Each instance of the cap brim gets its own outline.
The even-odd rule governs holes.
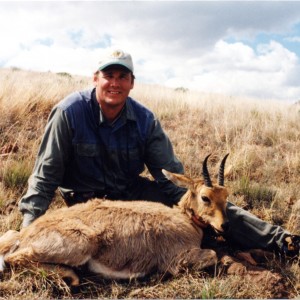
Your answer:
[[[120,63],[121,62],[113,62],[105,64],[98,68],[99,71],[101,71],[110,66],[116,65],[119,66],[125,67],[128,71],[133,72],[133,70],[131,70],[131,69],[128,65]]]

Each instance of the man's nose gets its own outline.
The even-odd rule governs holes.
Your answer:
[[[120,79],[116,77],[114,77],[113,79],[112,77],[110,84],[113,86],[119,86],[120,84]]]

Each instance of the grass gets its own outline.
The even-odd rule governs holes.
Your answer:
[[[21,194],[27,186],[27,182],[32,170],[32,166],[30,162],[22,160],[18,161],[13,160],[5,166],[4,171],[1,177],[2,181],[3,187],[8,190],[10,189],[16,192],[17,193]]]
[[[281,225],[295,233],[300,233],[300,203],[300,191],[299,187],[300,169],[300,106],[268,101],[260,102],[253,99],[240,98],[170,89],[158,86],[136,84],[131,96],[153,110],[173,143],[175,152],[184,165],[186,174],[193,176],[201,176],[201,162],[207,154],[212,153],[209,168],[212,174],[216,174],[220,159],[229,152],[228,165],[233,166],[225,184],[233,191],[230,200],[255,214],[266,221]],[[50,73],[30,72],[18,69],[0,69],[0,107],[1,111],[0,128],[0,225],[0,234],[10,229],[18,229],[22,220],[15,202],[8,213],[5,208],[13,199],[17,200],[26,192],[28,175],[30,175],[49,113],[54,104],[73,91],[84,89],[92,86],[92,80],[63,73]],[[9,269],[1,275],[0,288],[0,297],[5,299],[96,298],[270,298],[275,296],[266,288],[264,279],[257,285],[251,279],[235,275],[224,275],[219,269],[212,273],[199,272],[187,270],[175,278],[164,280],[157,274],[144,281],[118,282],[86,277],[78,289],[71,289],[54,274],[49,274],[39,270]],[[274,269],[284,277],[289,298],[300,298],[300,268],[298,263],[284,264],[275,259],[268,262],[268,269]],[[49,209],[55,209],[63,205],[61,198],[57,196]]]

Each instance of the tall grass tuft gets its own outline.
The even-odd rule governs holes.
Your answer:
[[[12,161],[6,165],[5,169],[3,171],[2,178],[2,182],[5,189],[8,189],[13,190],[19,194],[26,188],[28,179],[32,171],[32,167],[30,163],[26,160],[22,160],[20,161]]]
[[[244,199],[244,200],[247,204],[247,208],[249,209],[265,207],[270,207],[275,198],[276,194],[276,190],[273,189],[265,186],[262,186],[258,184],[251,184],[249,178],[242,176],[242,177],[239,182],[239,186],[237,187],[235,191],[235,195],[243,195]]]

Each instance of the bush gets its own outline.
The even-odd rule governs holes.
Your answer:
[[[273,190],[273,189],[262,186],[256,183],[250,185],[249,179],[243,176],[240,180],[239,185],[239,186],[235,192],[236,195],[243,195],[244,197],[244,201],[246,202],[249,209],[266,207],[270,207],[272,203],[275,198],[277,191]]]
[[[18,193],[22,193],[22,192],[25,188],[27,186],[27,182],[32,170],[32,168],[31,164],[27,161],[23,160],[23,161],[16,162],[18,161],[13,161],[6,166],[2,176],[2,179],[3,185],[5,189],[9,189],[17,192]]]

